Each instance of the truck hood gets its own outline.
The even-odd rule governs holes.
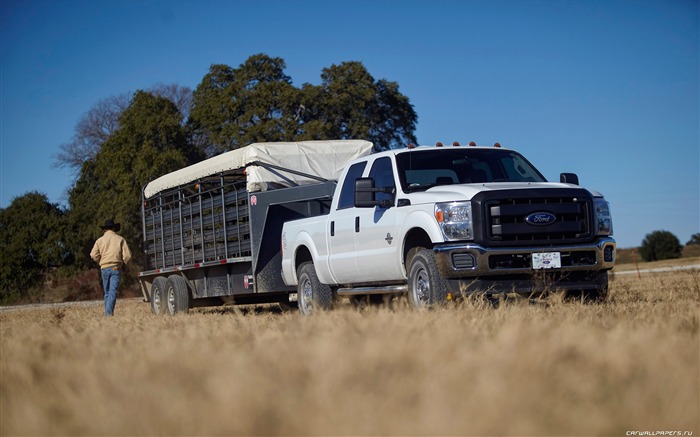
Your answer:
[[[583,189],[580,186],[571,184],[548,182],[496,182],[492,183],[443,185],[434,187],[422,192],[406,194],[405,197],[409,198],[413,204],[424,203],[430,203],[448,201],[471,200],[476,194],[486,191],[492,191],[522,189],[529,189],[568,188]],[[593,192],[594,197],[601,196],[600,193]]]

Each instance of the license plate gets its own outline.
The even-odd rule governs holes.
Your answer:
[[[532,269],[538,269],[561,268],[561,256],[559,252],[546,252],[542,253],[532,253]]]

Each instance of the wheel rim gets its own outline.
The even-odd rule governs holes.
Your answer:
[[[427,272],[424,268],[419,268],[414,277],[412,290],[416,303],[418,303],[422,306],[428,304],[430,299],[430,281]]]
[[[175,314],[175,295],[174,291],[172,287],[171,286],[168,290],[167,300],[168,308],[170,314]]]
[[[162,311],[162,306],[161,308],[162,302],[162,291],[158,289],[153,293],[153,297],[154,309],[155,309],[157,314],[160,314]]]
[[[310,280],[307,278],[303,278],[301,285],[301,290],[300,303],[304,313],[311,312],[313,310],[312,297],[312,289]]]

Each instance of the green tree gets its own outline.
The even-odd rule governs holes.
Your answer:
[[[290,132],[294,132],[294,127],[297,123],[294,118],[300,92],[291,83],[290,77],[284,74],[285,62],[280,58],[272,58],[261,53],[250,57],[236,69],[220,64],[212,65],[200,84],[194,91],[189,123],[196,144],[210,156],[255,142],[291,140]]]
[[[322,139],[366,139],[373,142],[377,150],[400,147],[416,141],[414,133],[417,116],[408,99],[399,92],[398,84],[382,79],[377,82],[360,62],[347,62],[324,69],[321,75],[322,85],[303,84],[300,90],[294,87],[289,76],[284,73],[285,63],[283,59],[259,54],[251,57],[236,69],[223,65],[212,65],[208,73],[194,92],[189,124],[195,144],[209,156],[257,142],[268,141],[288,141]]]
[[[310,124],[310,129],[302,134],[309,134],[315,139],[366,139],[373,142],[377,151],[406,146],[417,141],[414,132],[418,116],[407,98],[400,93],[398,84],[384,79],[376,81],[361,63],[352,61],[343,63],[324,69],[321,75],[322,83],[318,88],[307,84],[303,88],[302,102],[304,110],[303,122]]]
[[[63,264],[68,261],[69,256],[64,239],[64,212],[55,204],[50,203],[46,195],[36,192],[31,192],[14,199],[8,207],[0,210],[0,303],[5,304],[28,299],[32,288],[41,285],[49,269]]]
[[[686,244],[687,245],[700,245],[700,233],[694,233]]]
[[[71,245],[82,253],[83,263],[89,263],[87,256],[94,240],[99,234],[99,225],[110,217],[122,224],[122,234],[127,240],[133,252],[138,253],[142,238],[140,210],[142,190],[146,183],[162,175],[198,161],[202,158],[188,140],[182,122],[182,117],[176,106],[168,99],[139,91],[134,96],[128,108],[119,117],[119,127],[102,145],[93,162],[84,162],[79,178],[70,193],[71,217],[69,221],[75,236]]]
[[[651,261],[680,258],[682,247],[678,238],[671,232],[662,230],[658,230],[646,235],[639,249],[640,254],[643,260]]]
[[[67,232],[66,237],[66,243],[71,251],[75,256],[75,263],[78,268],[85,268],[91,266],[92,262],[89,255],[95,240],[100,236],[100,230],[97,225],[100,206],[98,200],[104,197],[100,180],[95,174],[95,164],[94,160],[83,162],[78,178],[73,186],[69,191],[69,202],[70,208],[67,214],[66,221]]]

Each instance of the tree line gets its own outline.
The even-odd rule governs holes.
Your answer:
[[[109,97],[98,102],[78,121],[72,141],[59,146],[55,165],[72,169],[76,178],[67,192],[67,207],[51,204],[45,194],[32,192],[16,198],[6,208],[0,209],[0,304],[25,300],[33,288],[42,286],[48,271],[63,270],[65,274],[94,267],[88,253],[100,232],[99,225],[110,217],[122,224],[122,234],[138,258],[142,243],[140,209],[142,188],[150,181],[162,175],[212,156],[256,142],[338,139],[365,139],[374,143],[376,151],[395,148],[416,142],[415,133],[417,115],[409,99],[400,92],[397,83],[384,79],[376,80],[360,62],[350,61],[322,69],[320,85],[304,84],[297,88],[285,72],[286,64],[282,58],[256,53],[236,68],[214,63],[195,90],[177,85],[157,85],[150,89]]]

